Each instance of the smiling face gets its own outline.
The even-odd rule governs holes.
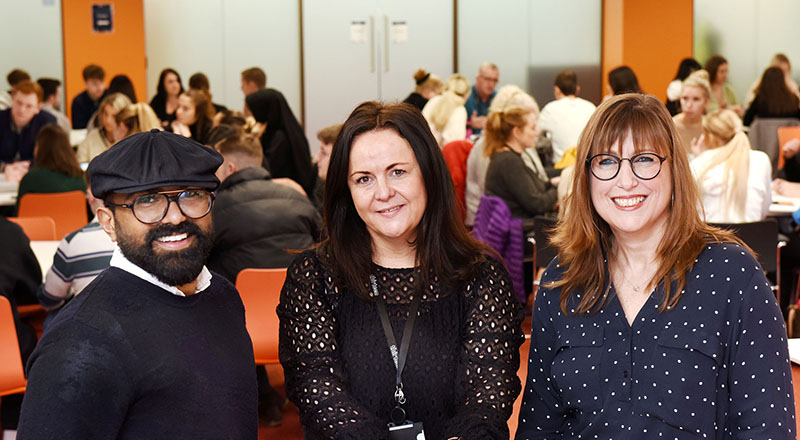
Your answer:
[[[98,212],[98,220],[114,242],[116,241],[125,257],[132,262],[165,283],[172,286],[181,286],[194,280],[199,274],[209,254],[213,240],[212,213],[198,219],[191,219],[184,216],[175,202],[171,200],[167,214],[160,222],[153,224],[144,224],[135,217],[130,209],[115,206],[113,212],[108,208],[101,208]],[[128,204],[138,197],[151,192],[164,192],[177,193],[186,188],[169,187],[131,194],[113,194],[113,203]]]
[[[633,174],[629,161],[624,160],[616,177],[607,181],[600,180],[589,173],[591,201],[599,216],[607,222],[616,239],[624,239],[663,234],[666,223],[669,217],[669,208],[672,195],[672,180],[669,160],[663,163],[659,174],[651,180],[643,180]],[[649,146],[644,146],[637,149],[629,132],[620,146],[618,142],[611,146],[610,153],[627,159],[640,152],[652,152],[664,156]]]
[[[196,121],[196,114],[195,105],[191,97],[186,94],[181,94],[179,98],[179,102],[178,107],[176,111],[176,119],[180,122],[188,126],[193,125]]]
[[[703,91],[700,87],[690,86],[683,87],[680,98],[681,109],[687,118],[694,119],[700,118],[704,113],[709,100],[705,95]]]
[[[351,147],[348,177],[348,185],[356,211],[364,222],[371,237],[374,247],[388,247],[407,246],[416,239],[416,230],[426,209],[427,197],[423,176],[410,144],[393,130],[389,129],[366,132],[356,137]]]

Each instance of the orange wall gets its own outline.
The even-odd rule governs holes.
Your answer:
[[[102,66],[106,73],[106,84],[117,74],[125,74],[132,80],[137,98],[141,101],[146,99],[146,63],[143,4],[141,0],[62,0],[62,26],[63,30],[65,94],[67,99],[66,109],[68,110],[74,97],[85,89],[82,75],[82,71],[85,66],[92,63]],[[113,4],[113,33],[95,33],[92,29],[92,10],[90,6],[94,3]]]
[[[642,0],[604,0],[603,5],[603,47],[602,66],[604,91],[607,84],[607,75],[610,70],[624,64],[630,66],[636,74],[642,89],[664,101],[666,97],[666,87],[674,77],[681,59],[692,56],[693,52],[693,0],[648,1]]]

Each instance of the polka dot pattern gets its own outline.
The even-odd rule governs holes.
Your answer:
[[[410,420],[423,422],[427,438],[508,439],[507,420],[522,386],[516,374],[519,364],[519,347],[525,339],[521,331],[521,308],[514,298],[510,280],[502,264],[490,258],[477,276],[457,292],[441,292],[438,277],[419,294],[415,289],[415,271],[411,269],[390,269],[373,266],[379,293],[386,303],[395,337],[400,342],[413,295],[422,295],[403,377],[404,389],[408,401],[404,407]],[[301,254],[289,268],[278,308],[280,320],[280,355],[286,378],[287,395],[300,409],[301,424],[322,438],[387,439],[389,413],[394,406],[395,370],[374,302],[361,300],[346,289],[339,287],[314,251]]]
[[[707,439],[795,439],[794,402],[786,335],[781,313],[764,275],[754,258],[741,247],[731,244],[711,244],[697,258],[676,308],[660,312],[659,306],[663,297],[663,285],[657,286],[630,326],[611,285],[609,301],[595,314],[565,316],[560,309],[560,289],[542,288],[535,302],[528,373],[516,439],[574,438],[579,439]],[[563,270],[554,259],[543,276],[542,285],[561,278]],[[568,310],[577,306],[580,293],[570,299]]]

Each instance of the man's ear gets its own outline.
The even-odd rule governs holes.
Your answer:
[[[115,220],[113,212],[108,207],[102,206],[97,209],[96,214],[99,223],[105,232],[106,232],[113,242],[117,242],[116,227]]]
[[[581,88],[578,84],[578,86],[576,86],[576,89],[575,96],[579,96],[580,94]]]

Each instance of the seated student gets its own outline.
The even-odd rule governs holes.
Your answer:
[[[705,221],[717,223],[740,223],[760,221],[766,217],[771,203],[771,182],[772,170],[770,158],[765,152],[752,149],[747,135],[742,131],[742,122],[732,110],[718,110],[703,118],[703,132],[702,141],[705,151],[691,161],[691,167],[701,193]]]
[[[761,118],[796,118],[800,119],[800,98],[788,88],[783,71],[777,67],[769,67],[764,71],[754,98],[744,115],[743,122],[745,126],[749,126],[753,122],[756,117]]]
[[[148,104],[140,102],[141,103],[131,104],[120,111],[115,117],[115,124],[113,136],[115,143],[129,136],[137,133],[149,131],[153,129],[161,129],[161,123],[153,110]]]
[[[212,95],[210,92],[210,84],[208,78],[203,72],[199,72],[192,75],[189,79],[188,85],[190,90],[197,90],[205,92],[209,96],[209,101],[212,101]],[[227,107],[223,105],[211,102],[214,109],[214,114],[216,114],[227,110]]]
[[[0,91],[0,110],[5,110],[11,106],[11,96],[13,93],[17,84],[23,81],[30,81],[31,79],[30,75],[25,71],[21,69],[13,69],[7,74],[6,78],[10,88],[8,91]]]
[[[51,78],[40,78],[36,81],[43,90],[42,109],[56,118],[58,125],[68,133],[72,129],[70,120],[61,110],[60,99],[61,95],[60,91],[61,81]]]
[[[130,99],[125,95],[121,93],[110,93],[104,98],[99,107],[98,112],[100,122],[97,127],[90,130],[82,143],[78,145],[76,156],[79,163],[86,163],[91,161],[95,157],[108,149],[115,143],[114,132],[117,126],[115,118],[120,112],[131,104]]]
[[[672,119],[687,154],[690,160],[700,151],[692,151],[692,145],[698,142],[703,130],[703,117],[710,101],[711,93],[711,89],[708,80],[708,73],[704,70],[697,70],[691,74],[683,81],[681,95],[680,94],[681,112],[674,116]]]
[[[73,99],[71,108],[72,126],[74,130],[87,128],[88,121],[97,110],[99,104],[105,95],[106,87],[104,81],[105,73],[102,67],[94,64],[90,64],[83,69],[83,78],[87,89],[78,95]]]
[[[465,102],[470,92],[470,85],[467,79],[463,75],[456,73],[449,77],[445,85],[443,94],[432,97],[421,111],[441,149],[451,141],[466,139],[467,132],[466,127],[468,117]]]
[[[267,83],[267,77],[264,71],[258,67],[251,67],[241,72],[241,89],[245,97],[260,90],[266,89]]]
[[[77,160],[69,143],[69,135],[56,124],[48,124],[42,128],[36,138],[35,157],[34,165],[22,179],[19,185],[17,199],[17,208],[23,196],[28,193],[58,193],[79,190],[86,191],[86,184],[83,178],[83,172]]]
[[[43,92],[39,85],[30,81],[24,81],[15,85],[15,91],[12,97],[12,105],[10,109],[0,111],[0,172],[4,166],[17,166],[12,164],[19,161],[32,161],[34,157],[34,148],[36,136],[42,127],[50,123],[56,123],[56,119],[48,113],[40,111]]]
[[[59,244],[58,249],[53,258],[53,264],[45,276],[44,283],[37,289],[36,294],[37,299],[44,308],[51,311],[50,316],[55,311],[60,309],[68,300],[77,295],[109,265],[115,245],[104,231],[96,217],[85,226],[67,235]],[[103,201],[94,197],[90,190],[87,186],[87,199],[93,212],[103,206]]]
[[[114,93],[120,93],[128,97],[132,104],[138,102],[133,84],[130,78],[127,75],[121,74],[113,77],[110,82],[107,91],[107,95]]]
[[[503,111],[490,113],[485,129],[486,141],[483,153],[491,158],[486,177],[486,194],[502,198],[508,206],[513,217],[522,218],[530,218],[554,211],[557,200],[557,189],[551,183],[535,150],[528,149],[534,146],[538,135],[536,128],[537,116],[533,110],[525,108],[512,108]],[[523,153],[533,155],[533,162],[538,165],[533,169],[526,166],[522,158]]]
[[[176,119],[176,113],[179,103],[179,96],[184,91],[180,77],[177,71],[171,68],[167,68],[161,71],[157,87],[157,92],[150,102],[150,106],[161,122],[161,126],[165,128],[169,126],[172,121]]]
[[[23,364],[26,363],[36,344],[36,332],[30,325],[20,319],[17,310],[17,304],[35,304],[35,292],[42,279],[41,269],[35,255],[30,247],[29,240],[19,226],[3,217],[0,217],[0,243],[2,243],[2,252],[0,252],[0,295],[5,296],[11,303],[16,331]],[[4,431],[4,438],[15,438],[23,394],[14,394],[2,397],[0,405],[0,425]]]
[[[555,100],[545,105],[540,114],[537,127],[539,131],[545,131],[550,132],[552,139],[553,163],[560,161],[566,150],[577,145],[581,133],[595,109],[595,105],[588,101],[579,97],[580,89],[575,72],[568,70],[560,72],[556,77],[553,88]]]
[[[207,263],[209,268],[234,282],[239,272],[246,268],[287,268],[296,256],[285,250],[310,248],[317,240],[321,226],[321,217],[309,200],[303,195],[271,180],[269,173],[261,166],[263,153],[257,135],[241,134],[227,138],[216,145],[216,149],[222,154],[224,161],[217,171],[217,175],[221,182],[213,209],[214,233],[214,243]],[[282,413],[286,400],[270,387],[265,367],[261,366],[257,370],[259,389],[259,416],[262,422],[270,426],[280,425],[282,419]]]
[[[313,191],[309,198],[321,214],[324,192],[324,188],[332,149],[336,139],[343,124],[335,124],[324,128],[317,132],[317,138],[320,143],[319,150],[315,156],[314,161],[317,172],[317,177]]]
[[[180,94],[178,107],[176,111],[176,120],[172,121],[169,130],[175,133],[194,139],[200,143],[205,144],[213,124],[214,110],[211,104],[210,96],[201,90],[191,89]]]
[[[410,104],[416,107],[421,111],[430,99],[441,94],[443,86],[441,79],[436,75],[426,71],[425,69],[420,68],[415,72],[413,76],[416,86],[414,90],[403,102]]]

